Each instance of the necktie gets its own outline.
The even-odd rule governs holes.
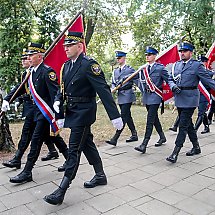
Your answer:
[[[186,64],[184,61],[182,68],[182,70],[183,70]]]
[[[73,67],[74,62],[72,61],[71,60],[69,67],[70,68],[66,70],[64,74],[64,78],[65,77],[69,74]]]
[[[119,73],[121,73],[121,66],[119,69]]]
[[[148,65],[148,73],[150,73],[151,67],[152,66]]]

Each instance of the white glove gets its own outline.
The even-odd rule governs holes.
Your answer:
[[[14,108],[17,113],[18,109],[18,108],[20,104],[19,102],[15,102],[15,104]]]
[[[3,112],[7,112],[5,111],[10,110],[9,102],[5,100],[4,99],[2,105],[1,109]]]
[[[59,128],[63,128],[64,127],[64,123],[65,119],[58,119],[57,122],[57,124]]]
[[[60,107],[59,109],[60,103],[60,101],[55,101],[53,105],[53,107],[57,114],[58,113],[60,112]]]
[[[123,122],[121,117],[111,120],[112,123],[114,128],[118,129],[116,130],[121,130],[123,127]]]

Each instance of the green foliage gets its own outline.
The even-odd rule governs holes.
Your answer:
[[[0,11],[0,78],[1,76],[0,82],[2,88],[9,89],[12,84],[15,84],[20,75],[20,55],[22,51],[23,47],[26,47],[29,40],[31,28],[31,15],[28,6],[24,0],[0,0],[0,6],[1,4]]]
[[[34,28],[35,33],[33,34],[38,35],[37,42],[39,42],[46,45],[46,47],[49,47],[55,38],[59,35],[60,31],[60,26],[61,24],[59,20],[58,13],[59,15],[58,7],[60,6],[59,1],[55,0],[51,1],[43,1],[37,0],[31,2],[31,6],[33,13],[36,18],[34,25],[35,29]]]
[[[214,40],[215,24],[215,0],[114,0],[88,0],[84,13],[84,19],[85,35],[87,47],[87,54],[97,60],[100,64],[109,81],[115,64],[114,50],[119,49],[125,49],[121,36],[127,33],[132,33],[136,46],[130,50],[126,49],[129,53],[127,62],[136,69],[145,62],[144,50],[147,45],[151,45],[162,51],[167,47],[178,40],[186,34],[186,40],[193,42],[196,47],[197,54],[206,53]],[[0,0],[0,64],[1,88],[9,88],[19,79],[20,63],[20,53],[29,41],[39,41],[43,43],[48,47],[58,35],[60,31],[60,26],[63,29],[75,15],[80,8],[84,5],[85,1],[65,0],[32,0],[27,3],[23,0]]]

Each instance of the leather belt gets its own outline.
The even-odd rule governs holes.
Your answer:
[[[132,87],[126,87],[128,88],[124,87],[121,87],[123,88],[119,88],[118,91],[122,91],[132,89]]]
[[[96,99],[94,98],[96,97],[76,97],[66,96],[66,101],[69,103],[85,103],[90,102]]]
[[[197,89],[197,86],[192,86],[194,87],[180,87],[181,90],[193,90]]]

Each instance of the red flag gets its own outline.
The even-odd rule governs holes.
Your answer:
[[[208,69],[215,70],[215,42],[214,42],[207,53],[206,56],[208,59],[207,66],[206,66]]]
[[[64,42],[65,35],[63,35],[46,57],[45,56],[44,62],[55,70],[59,81],[59,76],[61,67],[66,60],[68,60],[68,59],[64,50],[63,44]],[[83,32],[84,34],[83,19],[82,14],[81,16],[80,14],[77,18],[68,29],[68,31]],[[85,43],[84,46],[84,53],[86,49]]]
[[[162,64],[167,67],[170,66],[177,61],[180,60],[180,56],[179,56],[177,44],[179,42],[177,42],[175,43],[169,47],[163,52],[161,54],[157,56],[156,61]],[[169,85],[166,83],[164,83],[163,86],[163,100],[166,102],[172,98],[173,96],[172,91],[170,89]]]
[[[206,56],[208,59],[208,61],[206,66],[208,69],[215,70],[215,42],[214,42],[207,53]],[[210,93],[211,93],[214,98],[215,96],[215,91],[212,89],[211,88]]]

